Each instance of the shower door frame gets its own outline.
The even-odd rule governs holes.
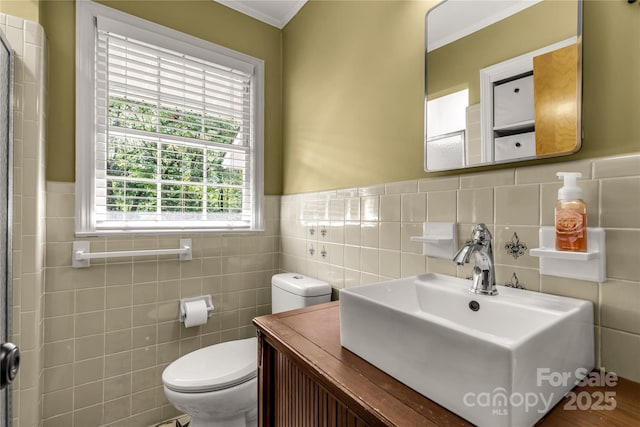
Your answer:
[[[0,141],[0,153],[4,159],[0,159],[0,163],[6,159],[6,175],[0,173],[0,207],[3,201],[6,205],[6,224],[0,223],[0,233],[5,241],[4,247],[0,247],[0,266],[3,262],[6,267],[4,272],[0,271],[0,344],[11,340],[12,326],[11,312],[12,304],[12,241],[13,207],[13,106],[14,72],[14,52],[4,33],[0,30],[0,48],[7,51],[8,59],[7,63],[8,69],[8,76],[7,87],[0,87],[0,102],[5,91],[7,96],[7,122],[5,131],[6,139]],[[8,386],[0,391],[0,427],[6,427],[11,426],[12,412],[12,387]]]

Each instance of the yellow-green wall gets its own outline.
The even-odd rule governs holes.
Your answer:
[[[293,193],[437,176],[423,172],[424,14],[436,1],[310,1],[282,31],[245,16],[212,1],[139,0],[101,2],[118,9],[266,60],[265,190],[267,194]],[[586,0],[584,7],[584,83],[583,112],[585,136],[582,151],[569,157],[545,160],[549,162],[595,157],[640,151],[640,56],[633,42],[640,40],[640,6],[619,0]],[[0,11],[40,22],[44,27],[49,41],[49,58],[47,179],[72,182],[75,178],[75,72],[75,3],[69,0],[0,0]]]
[[[422,151],[424,78],[423,63],[424,18],[428,3],[408,1],[310,1],[285,28],[283,36],[284,80],[284,193],[290,193],[407,179],[422,175]]]
[[[191,1],[183,0],[161,1],[138,0],[134,1],[99,1],[103,4],[197,37],[265,60],[265,194],[280,194],[282,190],[281,164],[282,160],[282,34],[280,30],[234,11],[210,0]],[[45,0],[40,3],[40,21],[45,29],[49,44],[48,130],[47,135],[47,179],[57,181],[75,181],[75,145],[75,2],[67,0]]]
[[[40,18],[40,10],[39,6],[40,4],[39,0],[0,0],[0,13],[4,13],[8,15],[11,15],[35,22],[39,22]]]
[[[283,31],[284,85],[284,160],[283,169],[285,194],[421,178],[442,175],[423,172],[424,15],[434,1],[315,1],[311,0]],[[640,55],[635,42],[640,39],[640,6],[617,0],[586,0],[584,6],[584,68],[583,123],[585,132],[582,150],[576,155],[543,161],[552,162],[640,151]]]

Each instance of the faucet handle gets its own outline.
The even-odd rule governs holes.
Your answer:
[[[475,225],[472,231],[472,243],[479,243],[484,244],[491,241],[492,237],[491,233],[487,227],[484,223],[480,223]]]

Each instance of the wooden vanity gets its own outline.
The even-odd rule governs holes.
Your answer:
[[[340,346],[338,301],[297,310],[264,316],[254,319],[258,332],[259,425],[265,427],[347,426],[352,427],[377,426],[470,426],[468,422],[409,388],[349,351]],[[615,387],[586,387],[589,393],[608,391],[615,392],[615,410],[565,410],[565,399],[557,405],[537,424],[544,426],[636,426],[640,417],[640,384],[620,379]]]

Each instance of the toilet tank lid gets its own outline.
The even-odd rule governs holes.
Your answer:
[[[277,274],[272,277],[272,285],[293,294],[305,297],[327,295],[331,293],[331,288],[328,283],[296,273],[280,273],[282,274]]]

